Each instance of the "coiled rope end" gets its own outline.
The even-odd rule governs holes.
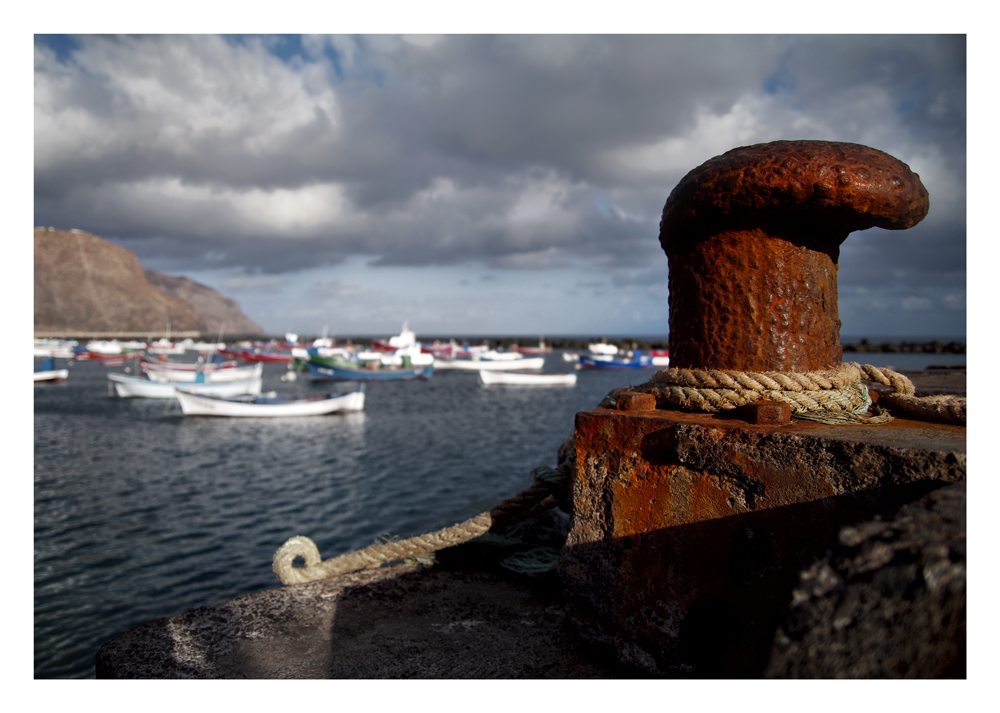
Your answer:
[[[272,569],[283,585],[303,583],[313,581],[323,576],[309,571],[310,568],[320,564],[321,560],[318,548],[310,538],[303,536],[295,536],[290,538],[277,550],[272,559]],[[305,567],[299,568],[292,566],[297,557],[302,557],[305,562]]]

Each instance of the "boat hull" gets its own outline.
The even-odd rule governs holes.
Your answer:
[[[203,375],[205,383],[218,383],[238,381],[245,381],[261,377],[263,365],[259,363],[250,367],[234,367],[219,369],[211,369],[201,372],[169,368],[165,369],[156,367],[151,363],[142,365],[144,370],[151,380],[161,382],[187,383],[192,384],[197,382],[199,374]]]
[[[432,365],[409,368],[351,369],[335,366],[328,366],[314,363],[310,361],[306,365],[313,381],[374,381],[397,380],[428,379],[432,376],[435,367]]]
[[[575,386],[578,377],[575,373],[563,374],[529,374],[498,371],[480,371],[479,374],[481,383],[486,386],[499,385],[524,386]]]
[[[435,369],[475,371],[511,371],[540,369],[544,367],[545,357],[501,360],[435,360]]]
[[[65,380],[68,378],[68,369],[55,369],[57,370],[35,371],[34,374],[34,382],[56,381]]]
[[[119,398],[145,398],[168,399],[176,397],[176,382],[158,382],[133,376],[115,373],[109,373],[108,378]],[[182,387],[199,394],[227,397],[237,396],[245,394],[261,394],[262,378],[258,376],[253,379],[241,381],[197,384],[197,383],[186,384]]]
[[[216,398],[190,393],[181,387],[177,392],[178,401],[185,416],[203,416],[257,418],[273,418],[315,416],[325,415],[333,413],[362,411],[364,407],[364,392],[360,390],[344,394],[331,394],[316,396],[281,398],[274,397]]]
[[[593,358],[581,355],[576,366],[577,369],[633,370],[642,369],[653,369],[658,368],[648,356],[640,359],[626,361],[622,360]]]

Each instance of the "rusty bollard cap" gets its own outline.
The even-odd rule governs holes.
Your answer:
[[[711,159],[688,173],[672,191],[665,205],[660,226],[660,243],[668,255],[687,241],[725,229],[771,228],[774,235],[785,234],[814,239],[821,245],[832,240],[837,247],[850,232],[875,227],[893,230],[909,229],[925,218],[929,208],[928,194],[919,178],[905,163],[881,151],[859,144],[825,141],[780,141],[737,148]]]

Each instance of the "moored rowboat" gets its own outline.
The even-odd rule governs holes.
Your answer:
[[[349,368],[331,365],[330,366],[319,364],[310,361],[306,363],[312,380],[317,381],[331,380],[336,381],[365,381],[427,379],[431,378],[434,370],[434,365],[421,366],[409,368],[400,368],[384,367],[375,369],[367,368]]]
[[[574,373],[564,374],[533,374],[498,371],[479,371],[480,381],[484,385],[550,386],[575,386],[578,376]]]
[[[153,362],[143,363],[142,367],[151,380],[161,382],[194,383],[216,383],[247,380],[261,377],[263,364],[259,363],[252,366],[215,369],[209,368],[203,371],[193,371],[170,368],[166,369],[158,368]]]
[[[540,369],[544,367],[545,357],[532,358],[508,359],[501,360],[483,359],[458,360],[436,359],[434,368],[473,371],[510,371]]]
[[[120,398],[174,398],[176,394],[175,382],[160,382],[138,377],[113,372],[108,374],[109,382],[114,385],[114,390]],[[258,376],[250,380],[210,383],[185,383],[182,388],[201,394],[229,397],[245,394],[257,394],[261,393],[262,378]]]
[[[264,417],[287,417],[324,415],[337,412],[361,411],[364,407],[364,388],[347,393],[303,396],[290,396],[284,397],[255,395],[232,398],[222,398],[193,394],[181,388],[177,390],[177,398],[185,416]]]
[[[34,382],[55,381],[61,381],[68,378],[68,368],[56,369],[54,357],[47,357],[42,360],[41,365],[34,368]]]

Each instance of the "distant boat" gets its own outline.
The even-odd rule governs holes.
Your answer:
[[[55,368],[55,361],[53,357],[47,357],[42,360],[41,365],[34,368],[34,382],[59,381],[64,380],[68,378],[68,368],[58,369]]]
[[[654,366],[663,367],[669,367],[669,350],[661,350],[651,349],[650,352],[651,359]]]
[[[605,343],[592,343],[588,345],[588,351],[593,355],[613,356],[619,354],[619,349],[617,346]]]
[[[34,339],[34,357],[52,357],[70,359],[74,357],[74,349],[77,345],[76,340],[38,339]]]
[[[253,348],[251,349],[228,349],[219,351],[225,356],[232,358],[242,359],[245,361],[253,363],[259,362],[270,363],[288,363],[293,361],[293,356],[291,350],[267,348]]]
[[[176,395],[185,416],[256,417],[293,417],[325,415],[330,413],[360,411],[364,409],[364,384],[359,389],[348,393],[300,396],[252,395],[230,398],[213,397],[191,393],[179,388]]]
[[[544,340],[540,339],[537,346],[525,346],[515,345],[511,347],[511,351],[529,355],[546,355],[552,352],[552,347],[545,344]]]
[[[217,383],[239,381],[244,381],[261,377],[264,364],[258,363],[251,366],[216,369],[208,368],[196,371],[170,368],[163,369],[150,362],[142,364],[142,368],[151,380],[159,382],[194,383]]]
[[[659,368],[653,362],[652,357],[646,356],[641,354],[629,358],[593,357],[585,355],[581,355],[575,369],[602,369],[623,370],[636,369]]]
[[[233,368],[238,366],[238,361],[234,359],[224,360],[221,354],[216,354],[207,361],[204,361],[200,356],[198,362],[180,362],[170,361],[163,359],[151,360],[143,356],[138,357],[140,364],[144,365],[148,365],[158,370],[177,370],[194,372],[201,371],[210,371],[218,369],[226,369]]]
[[[112,372],[108,374],[109,390],[113,384],[113,391],[121,398],[160,398],[167,399],[176,397],[176,382],[159,382],[144,378]],[[187,383],[180,387],[201,394],[229,397],[245,394],[257,394],[261,393],[262,378],[258,376],[253,379],[240,381],[212,383]]]
[[[415,347],[419,350],[420,346],[416,339],[416,334],[404,323],[400,334],[396,336],[391,337],[387,340],[374,340],[372,344],[372,348],[377,351],[393,352],[410,347]]]
[[[178,355],[186,353],[186,345],[175,343],[166,338],[162,338],[156,341],[148,343],[145,351],[150,354]]]
[[[435,359],[435,368],[442,369],[474,371],[500,371],[537,370],[544,367],[545,357],[525,358],[496,359],[483,358],[479,359]],[[521,355],[514,355],[520,358]]]
[[[393,367],[365,368],[356,366],[348,367],[343,365],[335,366],[321,365],[309,360],[306,364],[313,381],[375,381],[396,380],[431,379],[435,366],[430,365],[411,367]]]
[[[575,373],[561,374],[534,374],[514,372],[481,370],[479,374],[481,382],[484,386],[497,385],[536,386],[575,386],[578,377]]]

